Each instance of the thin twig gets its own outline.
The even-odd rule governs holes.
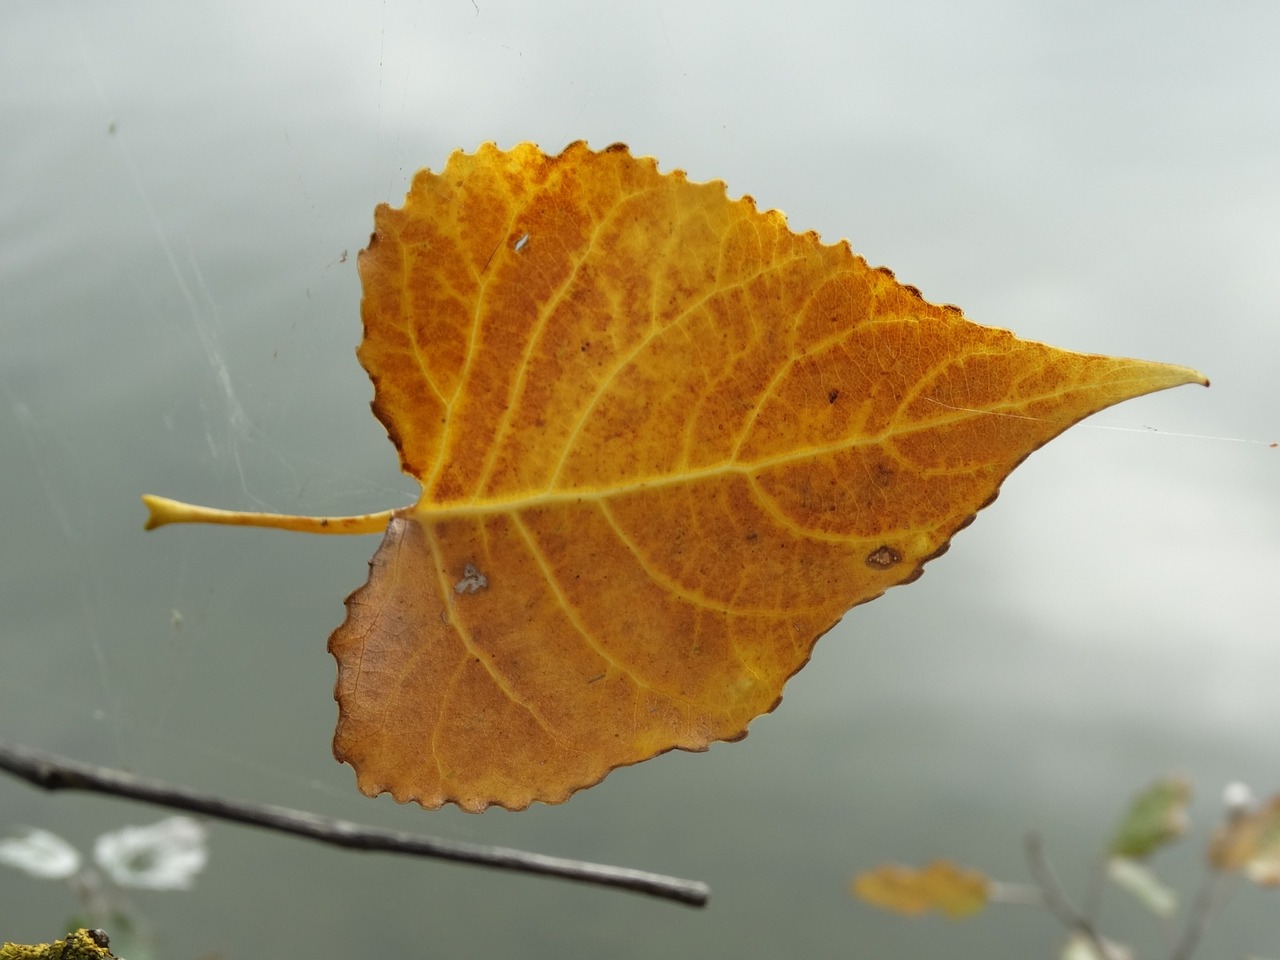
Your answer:
[[[1202,881],[1181,937],[1170,956],[1170,960],[1186,960],[1191,957],[1206,929],[1214,908],[1227,880],[1225,872],[1212,867]]]
[[[239,802],[109,768],[88,764],[0,739],[0,768],[42,789],[53,791],[66,789],[98,792],[299,836],[348,849],[418,855],[519,872],[538,874],[632,891],[700,907],[708,902],[710,890],[705,883],[627,868],[563,858],[507,848],[385,830],[279,806]]]
[[[1106,855],[1100,854],[1094,861],[1090,868],[1082,915],[1091,924],[1096,924],[1100,915],[1101,903],[1103,892],[1106,886],[1108,866],[1108,859]]]
[[[1044,898],[1044,904],[1068,929],[1085,937],[1099,957],[1108,960],[1112,957],[1112,952],[1092,923],[1071,904],[1056,877],[1044,853],[1042,839],[1038,833],[1032,832],[1025,838],[1025,853],[1031,873]]]

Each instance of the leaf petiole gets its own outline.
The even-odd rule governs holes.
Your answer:
[[[383,532],[395,511],[391,510],[347,517],[310,517],[224,510],[190,504],[152,495],[143,495],[141,499],[150,513],[144,527],[149,530],[173,523],[202,523],[269,528],[316,534],[366,534]]]

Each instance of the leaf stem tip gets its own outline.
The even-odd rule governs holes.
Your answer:
[[[344,517],[312,517],[225,510],[195,505],[153,495],[143,495],[141,499],[149,514],[143,529],[149,530],[175,523],[201,523],[268,528],[319,534],[362,534],[382,532],[395,511],[391,511]]]

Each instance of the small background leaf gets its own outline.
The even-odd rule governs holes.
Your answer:
[[[1258,885],[1270,887],[1280,886],[1280,795],[1276,795],[1256,811],[1239,815],[1218,831],[1211,842],[1209,852],[1210,863],[1218,869],[1230,872],[1239,872]]]
[[[1186,831],[1188,821],[1186,809],[1190,796],[1190,785],[1182,778],[1168,778],[1156,782],[1135,798],[1128,812],[1116,829],[1108,848],[1109,855],[1114,858],[1142,859],[1158,848],[1180,837]]]
[[[123,886],[156,890],[189,888],[195,875],[203,869],[207,860],[204,827],[191,817],[175,816],[144,827],[127,827],[100,836],[95,843],[94,858],[115,882]]]
[[[893,864],[882,865],[855,878],[851,886],[854,894],[872,905],[907,915],[918,915],[936,909],[954,920],[966,918],[983,910],[989,901],[990,882],[986,875],[962,868],[952,862],[939,860],[920,870]]]
[[[1108,879],[1137,898],[1149,909],[1158,916],[1165,918],[1173,917],[1177,909],[1177,897],[1173,890],[1163,884],[1151,869],[1135,860],[1121,857],[1111,858],[1107,866]]]
[[[68,842],[56,834],[37,828],[28,828],[24,836],[0,839],[0,863],[22,870],[31,876],[43,879],[62,879],[72,876],[80,868],[81,858],[79,852]]]
[[[1103,957],[1088,938],[1079,934],[1075,934],[1066,942],[1060,955],[1060,960],[1132,960],[1133,955],[1127,946],[1109,940],[1103,939],[1108,955]]]

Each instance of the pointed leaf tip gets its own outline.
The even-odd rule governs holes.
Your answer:
[[[1200,385],[1207,388],[1211,385],[1209,378],[1196,369],[1180,365],[1153,361],[1135,360],[1130,361],[1142,369],[1146,387],[1133,396],[1143,395],[1183,385]]]

